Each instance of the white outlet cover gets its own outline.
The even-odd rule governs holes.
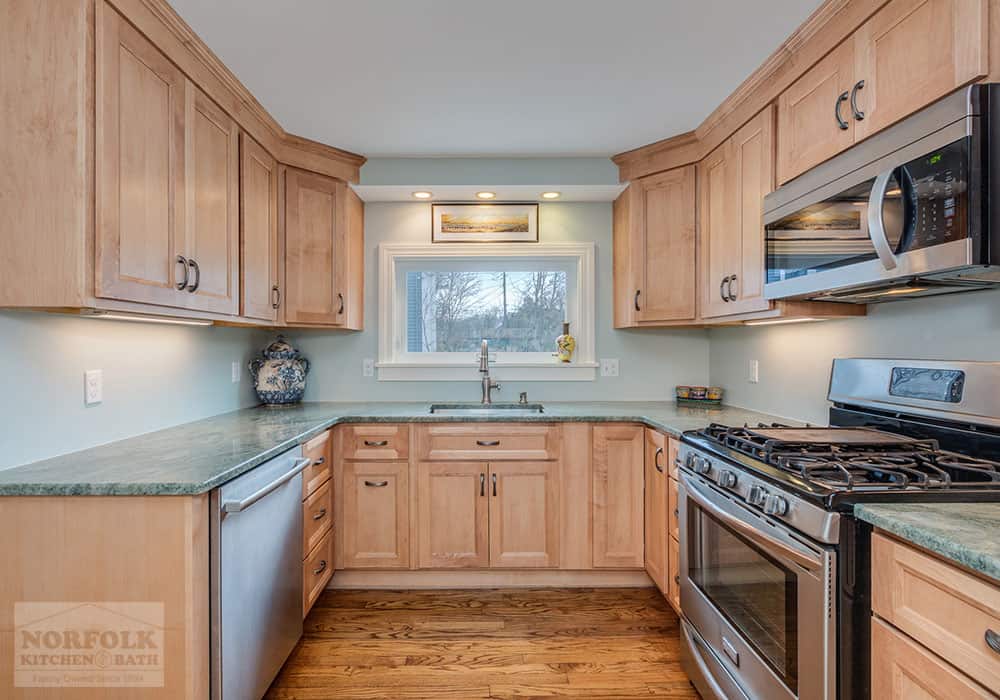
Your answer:
[[[748,362],[747,382],[751,383],[759,383],[759,360],[753,359]]]
[[[85,372],[85,401],[86,405],[94,405],[103,402],[103,371],[99,369],[94,370],[89,370]]]
[[[231,379],[232,383],[239,383],[241,380],[241,363],[238,361],[233,361],[231,365]]]
[[[363,358],[363,377],[374,377],[374,358]]]
[[[615,357],[610,359],[601,359],[600,363],[601,377],[615,377],[619,376],[619,360]]]

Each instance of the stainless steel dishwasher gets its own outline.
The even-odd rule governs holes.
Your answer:
[[[260,700],[302,634],[302,471],[311,461],[302,457],[301,447],[286,452],[212,491],[210,500],[211,516],[211,662],[212,696],[213,700]]]

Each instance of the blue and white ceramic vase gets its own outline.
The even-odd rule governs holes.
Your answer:
[[[262,352],[263,357],[252,360],[249,364],[249,369],[255,383],[255,390],[260,400],[267,405],[285,405],[301,401],[306,387],[306,378],[311,364],[280,334],[277,339],[265,348]]]

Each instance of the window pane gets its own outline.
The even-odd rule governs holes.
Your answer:
[[[477,351],[483,338],[489,341],[491,350],[502,352],[554,352],[556,338],[561,332],[566,313],[567,275],[565,271],[520,272],[516,271],[416,271],[407,273],[407,351],[412,352],[454,352]]]

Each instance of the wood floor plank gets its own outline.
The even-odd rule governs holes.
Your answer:
[[[482,589],[454,591],[326,591],[304,623],[305,633],[266,696],[272,700],[383,699],[579,697],[593,700],[662,697],[697,698],[679,664],[678,618],[655,589]]]

